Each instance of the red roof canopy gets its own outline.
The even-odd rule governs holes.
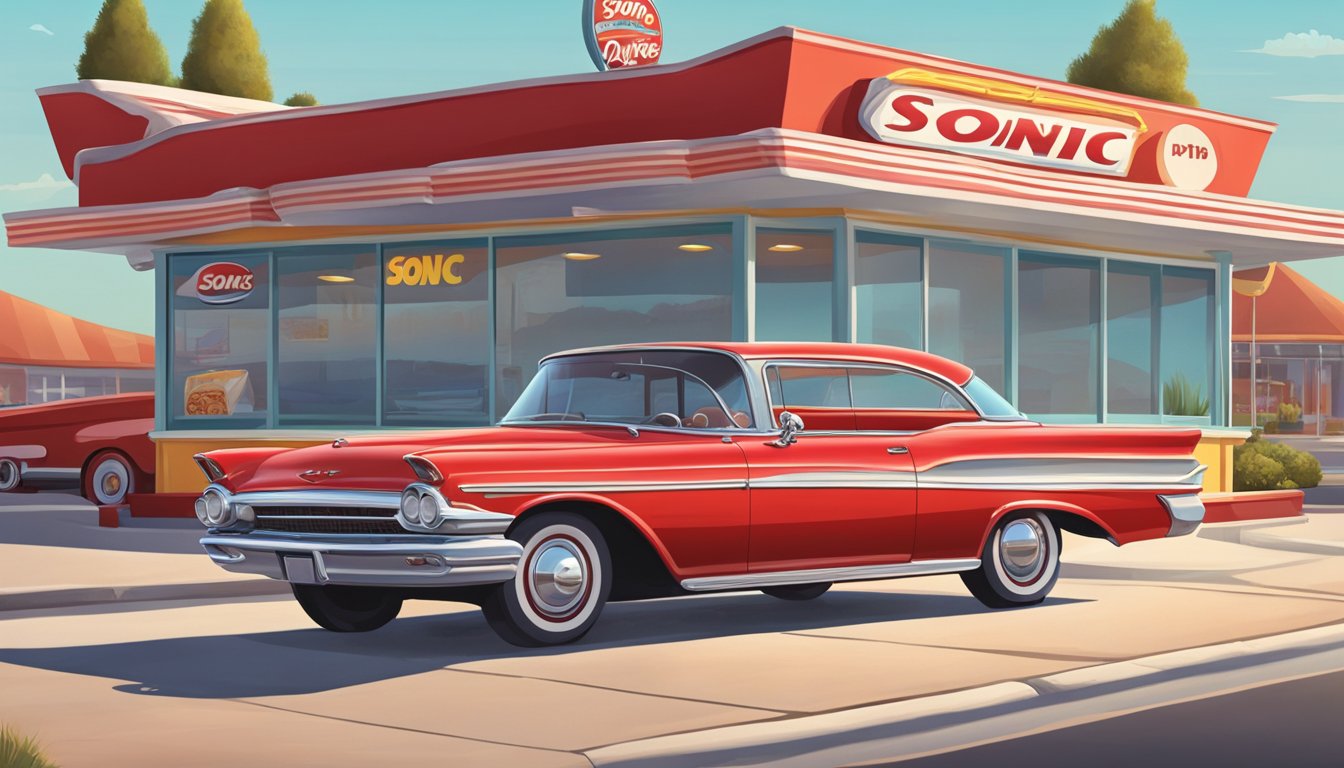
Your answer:
[[[1282,263],[1275,263],[1267,290],[1255,300],[1255,337],[1257,342],[1295,343],[1344,343],[1344,302],[1330,294]],[[1250,342],[1252,333],[1252,298],[1233,292],[1233,341]],[[1272,267],[1261,267],[1237,272],[1234,277],[1244,280],[1263,281]]]
[[[153,369],[155,363],[153,339],[149,336],[113,329],[67,315],[11,294],[0,291],[0,347],[0,364],[87,368]]]

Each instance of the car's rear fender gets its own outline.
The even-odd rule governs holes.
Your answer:
[[[1034,499],[1014,502],[999,507],[991,516],[981,536],[979,552],[983,550],[990,533],[1002,518],[1013,513],[1023,511],[1040,511],[1045,513],[1059,529],[1090,538],[1103,538],[1119,546],[1118,536],[1115,531],[1094,513],[1080,506],[1058,500]]]

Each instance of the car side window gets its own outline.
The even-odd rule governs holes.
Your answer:
[[[804,408],[850,408],[851,404],[847,370],[839,367],[780,366],[775,369],[778,379],[780,400],[776,404],[785,408],[797,407]]]
[[[850,368],[849,372],[854,408],[863,409],[970,410],[969,405],[948,387],[917,374],[895,370],[871,368]]]

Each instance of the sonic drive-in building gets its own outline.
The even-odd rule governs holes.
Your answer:
[[[793,28],[780,28],[685,63],[632,67],[352,104],[297,108],[129,83],[85,81],[38,92],[66,172],[79,186],[79,207],[7,214],[10,245],[104,251],[157,274],[157,490],[193,495],[204,483],[190,457],[201,450],[255,444],[306,445],[361,431],[487,425],[507,410],[546,353],[591,345],[668,340],[832,340],[912,346],[965,362],[1027,414],[1045,422],[1199,425],[1209,489],[1230,487],[1231,405],[1231,277],[1234,269],[1344,253],[1344,213],[1246,199],[1273,123],[1121,95]]]

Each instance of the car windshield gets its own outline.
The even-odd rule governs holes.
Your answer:
[[[978,377],[973,377],[964,387],[965,392],[974,402],[984,417],[989,419],[1006,420],[1018,420],[1026,418],[994,389],[988,384]]]
[[[705,429],[745,429],[753,426],[745,381],[739,365],[730,357],[717,353],[661,350],[609,353],[557,358],[545,363],[501,423],[597,422]]]

